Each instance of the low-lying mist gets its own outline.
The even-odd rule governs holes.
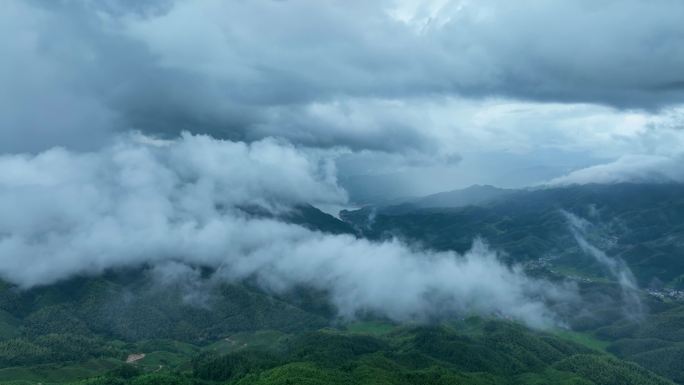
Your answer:
[[[563,210],[562,213],[568,221],[569,228],[581,250],[586,254],[590,256],[606,270],[612,279],[616,281],[620,287],[624,304],[624,312],[627,317],[633,319],[639,319],[643,317],[645,313],[644,306],[639,296],[639,288],[636,280],[631,270],[623,260],[617,257],[612,257],[595,245],[590,242],[589,237],[591,231],[595,226],[586,219],[569,212]]]
[[[172,142],[131,135],[98,152],[76,153],[57,148],[35,155],[3,155],[0,160],[0,277],[24,289],[52,283],[79,275],[95,275],[110,269],[145,265],[160,266],[157,274],[167,275],[184,269],[168,269],[170,261],[178,266],[205,266],[213,269],[215,279],[234,281],[250,279],[267,291],[281,294],[301,285],[324,291],[343,319],[370,312],[398,320],[420,320],[435,316],[473,313],[517,319],[533,327],[548,327],[562,323],[545,302],[575,299],[573,287],[530,278],[520,268],[507,266],[481,241],[475,240],[472,249],[464,254],[416,249],[397,240],[374,242],[351,235],[330,235],[276,219],[250,215],[239,208],[253,205],[280,214],[299,204],[344,204],[347,195],[337,184],[331,154],[299,148],[270,138],[249,144],[186,134]]]

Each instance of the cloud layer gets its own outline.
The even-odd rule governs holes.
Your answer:
[[[375,243],[345,235],[327,235],[273,219],[251,217],[243,208],[257,206],[273,212],[287,211],[298,204],[340,205],[349,200],[338,178],[368,200],[429,193],[481,182],[515,187],[551,179],[550,184],[682,181],[684,69],[684,4],[680,1],[515,1],[486,0],[274,1],[5,1],[0,17],[0,129],[0,277],[27,288],[82,274],[96,274],[111,268],[152,264],[160,275],[201,265],[213,267],[222,279],[256,278],[265,289],[281,292],[301,284],[327,291],[343,317],[370,310],[401,320],[443,312],[500,313],[536,325],[549,325],[555,316],[543,306],[546,299],[572,296],[572,292],[533,279],[498,262],[495,254],[478,242],[467,255],[416,250],[397,241]]]
[[[615,161],[588,167],[574,171],[566,175],[550,180],[547,185],[554,186],[560,186],[576,184],[588,184],[593,183],[604,184],[630,182],[635,183],[684,183],[684,155],[663,156],[659,155],[627,155],[619,158]]]
[[[7,0],[0,15],[0,48],[5,54],[0,65],[0,153],[41,152],[57,145],[80,151],[97,151],[119,134],[134,130],[171,139],[184,131],[249,142],[275,136],[304,147],[349,150],[336,160],[340,176],[353,200],[426,194],[467,186],[475,183],[519,187],[549,180],[574,170],[632,155],[671,156],[671,148],[683,145],[682,120],[684,51],[681,46],[683,5],[680,1],[525,1],[404,0],[356,1],[272,0],[240,1],[33,1]],[[363,191],[367,179],[375,179],[375,191]]]
[[[555,323],[555,315],[544,306],[545,301],[573,298],[573,290],[530,278],[517,269],[500,264],[495,254],[478,241],[467,254],[415,250],[397,241],[375,243],[349,235],[329,235],[272,219],[249,216],[240,208],[258,206],[278,213],[300,203],[341,203],[345,199],[324,156],[269,139],[248,144],[186,134],[175,141],[157,141],[144,137],[126,137],[99,152],[74,153],[58,148],[35,155],[5,155],[0,158],[0,277],[25,288],[47,284],[77,275],[97,274],[111,268],[159,264],[163,276],[169,263],[214,267],[216,278],[230,280],[255,279],[264,289],[280,293],[302,284],[327,292],[342,316],[351,318],[362,312],[372,312],[401,320],[470,312],[509,316],[540,328]]]
[[[398,151],[415,146],[429,153],[433,138],[423,135],[424,125],[391,118],[392,106],[423,98],[437,104],[443,97],[500,98],[546,102],[594,103],[620,107],[653,108],[684,103],[684,51],[681,46],[683,3],[673,0],[650,2],[631,0],[619,2],[506,1],[411,0],[353,1],[271,0],[178,2],[167,0],[132,2],[55,1],[47,2],[9,0],[2,6],[0,47],[7,55],[0,65],[3,86],[0,92],[0,106],[7,106],[0,119],[1,150],[38,151],[56,144],[85,147],[100,142],[109,131],[134,129],[173,136],[186,129],[224,138],[254,140],[273,135],[314,146],[348,146],[355,149]],[[355,113],[368,102],[374,113]],[[33,136],[33,141],[17,140],[17,133]]]

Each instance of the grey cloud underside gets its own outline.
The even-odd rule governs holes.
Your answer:
[[[89,2],[7,2],[3,18],[7,29],[0,43],[11,52],[2,65],[3,74],[12,74],[0,96],[3,106],[20,96],[26,102],[2,112],[3,149],[40,150],[50,143],[84,147],[108,131],[135,129],[172,136],[187,129],[229,139],[256,140],[266,136],[281,136],[303,144],[317,146],[344,146],[393,152],[416,148],[429,152],[433,144],[420,134],[421,128],[388,118],[363,123],[371,129],[350,132],[344,128],[360,122],[336,118],[331,120],[316,110],[321,104],[340,103],[343,117],[347,100],[406,100],[457,95],[473,98],[504,97],[542,101],[582,102],[651,109],[684,102],[683,3],[678,1],[568,2],[447,1],[438,11],[414,10],[408,19],[390,15],[400,2],[322,2],[298,0],[294,1],[214,2]],[[38,138],[29,144],[16,140],[18,130]],[[63,127],[44,128],[47,120]]]

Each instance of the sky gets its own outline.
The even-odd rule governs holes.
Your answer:
[[[375,292],[364,305],[399,319],[423,310],[426,293],[450,293],[446,301],[460,303],[490,295],[497,310],[528,309],[516,315],[532,324],[548,323],[553,315],[532,319],[531,313],[545,314],[531,298],[546,290],[520,272],[498,264],[494,253],[476,244],[468,256],[434,254],[397,241],[378,243],[320,234],[280,222],[244,218],[237,207],[256,204],[276,213],[300,204],[340,207],[428,194],[478,184],[512,187],[598,183],[684,181],[684,3],[679,0],[516,0],[374,0],[214,0],[192,1],[156,0],[8,0],[0,2],[0,207],[0,276],[24,288],[129,264],[176,261],[225,267],[230,277],[258,274],[269,288],[281,288],[315,280],[321,271],[330,268],[333,293],[349,293],[348,287],[360,287],[355,296],[336,296],[340,309]],[[397,289],[385,281],[369,287],[363,273],[339,264],[361,250],[380,256],[372,269],[418,272],[406,297],[415,302],[395,304],[387,296]],[[487,270],[502,279],[502,285],[483,288],[474,280],[457,287],[447,279],[429,282],[441,267],[459,277]],[[311,259],[311,250],[334,250],[329,260]],[[290,250],[281,260],[271,258],[274,245]],[[282,260],[302,268],[295,274]],[[476,264],[469,255],[487,256]],[[24,272],[27,258],[36,267]]]
[[[40,152],[55,146],[81,151],[98,150],[122,133],[137,131],[150,136],[171,139],[184,131],[249,142],[275,136],[303,148],[329,151],[337,167],[338,177],[354,201],[425,194],[478,184],[518,187],[559,180],[586,167],[608,164],[629,168],[630,159],[679,159],[684,139],[682,128],[684,117],[684,4],[676,0],[638,1],[538,1],[393,0],[367,1],[260,0],[252,1],[92,0],[28,1],[9,0],[2,3],[0,48],[6,53],[0,67],[0,153]]]

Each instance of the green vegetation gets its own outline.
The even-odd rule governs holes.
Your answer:
[[[568,330],[560,330],[554,333],[554,334],[562,338],[567,339],[593,349],[601,351],[605,351],[610,344],[610,342],[596,338],[596,337],[589,333],[576,332]]]
[[[212,344],[208,345],[206,349],[220,354],[230,353],[246,349],[271,349],[282,345],[289,335],[276,330],[262,330],[254,332],[247,332],[237,333],[224,338]]]
[[[659,384],[684,383],[684,304],[676,298],[658,298],[641,293],[648,312],[644,317],[626,315],[618,285],[605,277],[601,269],[579,251],[558,208],[564,208],[587,217],[611,219],[596,227],[602,239],[614,239],[604,247],[610,255],[625,258],[642,283],[658,277],[658,286],[683,287],[684,267],[681,237],[684,233],[684,190],[679,187],[629,186],[613,190],[600,186],[514,193],[480,205],[446,210],[380,211],[371,227],[366,225],[367,210],[345,214],[357,230],[308,206],[287,214],[288,220],[317,229],[337,233],[358,231],[360,236],[376,239],[398,234],[432,248],[466,250],[478,234],[506,253],[508,261],[526,263],[529,273],[553,280],[574,277],[583,301],[580,305],[549,304],[566,319],[572,330],[536,331],[493,317],[469,317],[439,321],[433,324],[396,324],[370,316],[348,324],[337,319],[325,293],[301,287],[276,295],[262,291],[249,282],[207,285],[200,296],[187,296],[187,288],[175,282],[154,282],[146,266],[20,291],[0,281],[0,383],[15,385],[85,385],[354,384],[564,384],[568,385]],[[557,256],[535,265],[540,256]],[[136,360],[125,364],[129,355]]]
[[[41,383],[46,385],[51,383],[60,384],[64,383],[92,377],[100,375],[121,365],[121,361],[114,359],[95,359],[87,361],[67,363],[64,362],[38,365],[32,365],[9,367],[0,369],[0,383],[5,384],[15,381],[18,383],[33,384]]]
[[[684,358],[684,333],[682,329],[684,325],[684,305],[675,305],[665,310],[650,315],[638,322],[633,322],[622,320],[598,329],[596,334],[604,339],[614,341],[607,346],[608,351],[623,359],[637,363],[661,375],[680,383],[684,381],[684,367],[681,363]]]
[[[621,385],[631,383],[647,385],[665,384],[670,383],[664,379],[655,377],[650,373],[644,369],[634,364],[628,363],[606,356],[584,355],[575,355],[556,364],[556,369],[566,371],[580,375],[584,378],[598,384],[613,385]]]
[[[379,336],[384,335],[394,330],[395,325],[386,322],[376,321],[365,321],[363,322],[356,322],[350,323],[345,326],[346,330],[351,333],[366,334]]]
[[[241,385],[284,384],[561,384],[605,385],[620,384],[671,384],[637,365],[624,362],[576,343],[544,333],[534,332],[509,322],[479,320],[480,332],[474,333],[474,329],[464,332],[452,326],[395,327],[392,331],[375,336],[350,332],[343,329],[329,329],[291,334],[279,345],[245,349],[224,354],[207,347],[200,350],[183,345],[174,347],[168,341],[148,342],[137,346],[157,347],[166,346],[184,354],[184,361],[154,369],[138,362],[131,364],[115,364],[116,360],[90,361],[78,364],[35,366],[0,370],[0,379],[5,383],[13,380],[17,384],[35,384],[39,381],[44,384],[97,385],[141,385],[160,384],[203,385],[232,383]]]
[[[0,289],[0,311],[10,312],[15,319],[5,316],[6,322],[2,323],[5,338],[21,336],[32,340],[43,335],[56,334],[67,336],[99,336],[126,341],[138,341],[148,339],[168,339],[199,344],[216,341],[223,336],[243,331],[270,329],[284,332],[322,327],[329,322],[321,316],[243,285],[222,285],[211,289],[205,303],[194,303],[183,300],[183,287],[151,285],[144,274],[139,271],[121,273],[121,277],[117,276],[93,279],[76,279],[56,285],[19,292],[9,289]],[[60,295],[65,292],[73,293],[68,296]]]
[[[0,370],[0,382],[21,381],[25,384],[45,384],[112,385],[184,384],[201,385],[233,383],[238,384],[529,384],[664,384],[671,383],[634,364],[626,363],[567,339],[541,332],[535,332],[506,321],[471,319],[452,325],[434,326],[400,326],[374,334],[361,333],[343,328],[285,334],[273,332],[242,333],[233,337],[242,341],[254,341],[254,345],[226,353],[217,350],[214,343],[201,348],[191,345],[164,340],[142,342],[129,347],[147,355],[133,364],[123,364],[121,360],[108,359],[38,366],[26,366]],[[268,340],[279,342],[275,344],[259,344],[255,342]],[[357,324],[368,328],[369,323]],[[158,349],[166,349],[166,356]],[[379,323],[370,330],[377,330]]]
[[[626,261],[641,284],[646,287],[655,279],[671,287],[684,287],[684,243],[680,242],[684,235],[684,184],[619,184],[614,185],[589,185],[550,189],[509,191],[498,197],[469,206],[445,208],[428,208],[396,206],[384,207],[369,207],[355,211],[345,211],[340,214],[364,236],[373,239],[381,239],[391,236],[398,236],[434,249],[464,252],[470,248],[474,238],[482,237],[496,249],[505,251],[510,261],[525,262],[551,256],[557,257],[549,262],[553,270],[598,280],[606,270],[579,250],[560,209],[577,214],[594,222],[601,238],[615,241],[599,244],[609,255],[618,256]],[[373,220],[369,222],[371,212]]]

